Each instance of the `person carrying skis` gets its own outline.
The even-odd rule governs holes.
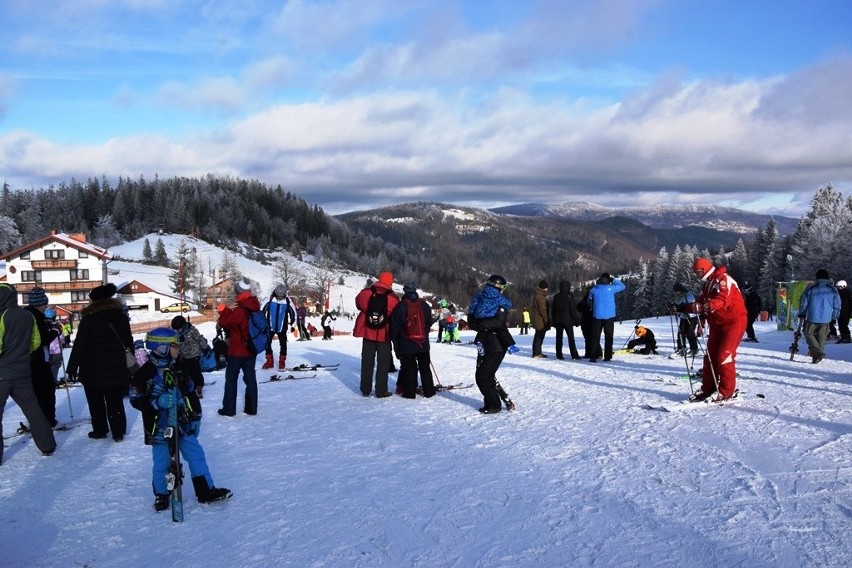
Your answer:
[[[830,323],[838,317],[841,305],[840,297],[836,289],[831,284],[827,270],[819,269],[815,276],[815,283],[809,286],[802,294],[799,304],[799,312],[798,317],[804,322],[801,328],[806,339],[812,359],[812,363],[816,364],[822,361],[825,355],[825,346],[829,333]]]
[[[513,303],[502,294],[507,285],[506,279],[500,275],[495,274],[490,276],[484,286],[471,300],[468,310],[468,325],[477,332],[474,342],[477,347],[477,356],[475,377],[477,386],[483,396],[483,405],[478,411],[486,414],[499,413],[502,409],[502,401],[497,388],[496,374],[505,356],[507,349],[514,347],[514,341],[506,326],[507,318]]]
[[[670,305],[671,315],[677,315],[679,321],[678,326],[677,344],[675,354],[679,356],[683,355],[687,342],[689,346],[688,356],[694,357],[698,352],[698,347],[696,329],[699,324],[699,319],[697,315],[693,313],[684,312],[684,306],[692,306],[696,301],[696,295],[682,283],[678,282],[673,285],[673,290],[676,295],[675,301]]]
[[[641,325],[636,325],[634,329],[635,339],[630,340],[627,344],[627,349],[633,350],[637,347],[642,347],[637,352],[644,355],[657,354],[657,343],[653,331]]]
[[[152,487],[155,495],[154,508],[159,512],[168,509],[170,502],[170,493],[167,483],[172,452],[178,451],[188,463],[193,487],[199,503],[212,503],[229,498],[233,495],[229,489],[215,486],[206,459],[205,453],[198,439],[202,410],[191,378],[180,371],[176,363],[181,351],[178,332],[170,328],[161,327],[150,330],[146,335],[145,347],[148,352],[148,361],[143,364],[131,379],[130,404],[142,413],[146,445],[152,446],[153,469],[152,474]],[[171,447],[175,438],[167,437],[168,429],[179,428],[178,448]],[[175,422],[170,422],[170,409],[176,406]]]
[[[270,341],[265,350],[265,361],[261,369],[272,369],[274,364],[272,345],[272,339],[277,336],[279,344],[278,370],[283,371],[286,367],[288,328],[296,321],[296,313],[287,294],[287,288],[282,284],[278,284],[262,310],[267,319],[270,329]]]
[[[715,267],[711,261],[702,257],[695,260],[693,264],[693,274],[703,282],[702,291],[694,304],[685,306],[685,312],[698,314],[708,323],[710,330],[703,362],[701,389],[690,397],[690,402],[700,402],[712,397],[714,402],[720,402],[734,397],[736,393],[736,353],[744,333],[747,321],[747,314],[743,298],[738,285],[734,279],[728,274],[725,266]]]

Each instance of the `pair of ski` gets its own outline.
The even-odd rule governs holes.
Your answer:
[[[322,364],[301,364],[290,368],[286,368],[286,371],[295,372],[306,372],[324,370],[330,371],[337,370],[339,366],[339,363],[326,365]]]
[[[713,396],[701,401],[684,400],[677,402],[665,403],[661,405],[646,405],[647,409],[669,412],[678,412],[705,409],[730,405],[739,404],[745,402],[765,399],[765,395],[761,394],[756,394],[753,396],[748,396],[737,390],[732,397],[719,401],[715,401]]]
[[[470,388],[474,385],[472,384],[456,383],[458,384],[452,384],[448,385],[438,384],[435,388],[437,392],[445,391],[458,390]],[[419,386],[418,391],[422,390]]]
[[[90,422],[90,418],[79,418],[81,419],[76,419],[65,422],[53,428],[54,432],[67,431],[83,424],[86,424]],[[25,435],[31,433],[29,426],[23,422],[19,422],[19,426],[13,434],[4,435],[3,439],[5,440]]]
[[[318,376],[317,372],[312,374],[301,374],[297,376],[292,374],[286,376],[282,375],[275,374],[270,376],[268,380],[260,381],[261,384],[273,382],[280,382],[288,380],[297,380],[314,378]]]

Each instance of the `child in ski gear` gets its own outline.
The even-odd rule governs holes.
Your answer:
[[[449,305],[445,298],[439,301],[439,307],[437,319],[438,321],[438,334],[437,343],[442,343],[444,338],[445,330],[446,318],[452,314],[449,309]]]
[[[363,396],[369,396],[373,388],[373,374],[375,369],[375,394],[378,399],[392,396],[388,389],[388,377],[392,364],[389,324],[391,315],[399,300],[392,291],[393,277],[392,272],[381,272],[377,282],[358,293],[355,300],[356,307],[359,311],[352,336],[362,338],[360,378],[360,390]],[[386,306],[381,313],[370,314],[370,320],[376,319],[381,321],[368,324],[368,313],[372,299],[374,305],[382,303]]]
[[[221,409],[217,411],[219,415],[232,417],[236,415],[237,381],[241,371],[245,382],[244,405],[244,413],[255,416],[258,406],[258,394],[255,368],[256,356],[249,351],[247,343],[249,336],[249,317],[251,312],[260,310],[259,300],[252,294],[251,282],[244,278],[235,285],[237,293],[236,299],[237,307],[220,306],[218,323],[228,336],[228,358],[225,374],[225,385]]]
[[[145,347],[148,351],[149,360],[133,375],[130,404],[142,413],[146,445],[152,446],[152,486],[155,497],[154,507],[159,512],[169,507],[169,492],[167,481],[170,465],[170,456],[177,450],[188,463],[194,489],[199,503],[211,503],[229,498],[233,493],[228,489],[215,486],[206,459],[205,453],[198,439],[202,414],[201,406],[191,377],[181,372],[177,361],[181,353],[181,345],[178,334],[174,329],[162,327],[151,330],[146,334]],[[169,435],[169,429],[179,429],[178,448],[174,448],[174,437]],[[170,409],[176,406],[174,422],[170,422]]]
[[[326,310],[323,315],[321,319],[321,325],[323,329],[323,340],[328,340],[332,339],[332,329],[330,323],[332,321],[336,321],[336,317],[327,310]]]
[[[738,284],[728,273],[725,266],[715,267],[711,261],[705,258],[697,258],[693,265],[693,272],[704,284],[696,303],[691,306],[685,306],[686,311],[700,314],[708,323],[710,330],[703,362],[702,388],[689,399],[693,401],[702,401],[716,394],[714,401],[727,400],[736,394],[736,359],[737,349],[742,339],[747,321],[746,308]]]
[[[817,364],[824,358],[826,341],[829,335],[829,324],[840,314],[841,301],[838,292],[831,284],[828,273],[825,269],[821,269],[816,272],[815,283],[809,286],[802,294],[799,304],[799,318],[805,319],[802,328],[812,359],[812,363]]]
[[[486,329],[493,331],[505,351],[513,347],[515,342],[506,325],[508,313],[512,306],[512,302],[502,294],[507,284],[501,275],[492,275],[482,288],[472,299],[468,308],[468,324],[473,330]]]
[[[48,347],[49,358],[49,362],[53,379],[54,385],[59,384],[59,370],[64,366],[63,353],[63,341],[61,325],[56,321],[56,312],[54,308],[47,308],[44,313],[50,327],[55,334],[55,338],[50,343]],[[63,381],[66,379],[63,377]]]
[[[40,408],[34,392],[30,374],[31,354],[40,349],[41,339],[33,315],[17,305],[17,293],[13,285],[0,282],[0,342],[2,354],[0,358],[0,438],[3,434],[2,419],[7,400],[10,396],[20,408],[28,422],[34,443],[44,455],[50,455],[56,450],[56,443],[52,429]],[[0,464],[3,460],[4,445],[0,444]]]
[[[288,329],[296,320],[295,311],[288,296],[286,287],[282,284],[278,284],[263,309],[269,323],[271,334],[269,345],[265,348],[265,361],[261,369],[270,369],[274,367],[272,344],[272,338],[278,336],[279,347],[278,370],[282,371],[286,368],[287,346],[287,335]]]
[[[627,348],[632,350],[638,347],[642,347],[637,352],[645,355],[652,354],[657,354],[657,343],[653,331],[641,325],[635,325],[634,332],[636,337],[628,342]]]
[[[674,303],[670,305],[670,310],[672,314],[678,316],[678,330],[676,352],[677,355],[684,355],[685,344],[687,341],[690,349],[689,355],[694,357],[698,352],[696,329],[699,324],[699,319],[696,313],[690,313],[685,311],[685,306],[691,306],[695,304],[696,298],[695,294],[680,282],[674,284],[673,290],[676,295]]]
[[[474,320],[473,329],[478,330],[474,341],[477,347],[477,356],[475,377],[477,386],[483,396],[483,406],[478,410],[485,414],[499,413],[502,409],[502,400],[498,391],[496,375],[508,348],[505,342],[505,334],[514,343],[506,327],[506,318],[513,303],[502,295],[508,282],[500,275],[495,274],[490,276],[487,282],[471,301],[468,312],[469,321]]]
[[[574,327],[580,325],[580,317],[576,308],[576,303],[572,294],[570,281],[564,280],[559,283],[559,292],[554,295],[551,305],[551,320],[556,333],[555,348],[557,359],[563,360],[563,332],[567,335],[569,349],[571,358],[575,360],[580,358],[576,345]]]
[[[449,315],[445,320],[444,329],[445,329],[444,340],[447,343],[460,343],[460,333],[458,329],[458,324],[453,316]]]
[[[114,297],[117,291],[114,284],[109,283],[95,288],[89,293],[90,303],[84,308],[66,370],[70,382],[75,382],[78,376],[83,386],[90,413],[92,429],[88,436],[93,439],[105,439],[111,431],[115,442],[122,441],[126,431],[127,420],[125,412],[124,399],[128,392],[129,378],[126,357],[126,349],[133,349],[133,339],[128,318],[122,303]]]
[[[181,314],[172,319],[170,327],[178,333],[181,350],[181,356],[178,362],[184,375],[191,379],[195,387],[195,392],[199,398],[203,398],[204,377],[201,369],[200,360],[203,351],[208,348],[208,343],[205,337]]]
[[[403,287],[404,294],[402,300],[396,306],[391,316],[390,335],[394,351],[401,362],[397,384],[402,387],[402,397],[412,399],[416,397],[417,377],[419,372],[423,395],[428,398],[436,393],[431,369],[430,348],[428,336],[431,323],[431,307],[426,301],[419,298],[416,283],[410,282]],[[420,318],[410,317],[412,310],[420,310]],[[408,329],[410,324],[421,326],[414,330]]]
[[[541,280],[536,288],[533,302],[532,319],[532,325],[535,330],[532,346],[532,358],[546,358],[547,356],[542,353],[542,347],[543,341],[547,332],[550,328],[550,303],[547,297],[549,286],[546,280]]]
[[[610,361],[613,353],[613,340],[616,311],[615,294],[622,292],[626,286],[619,280],[614,278],[608,273],[603,273],[598,279],[595,285],[590,289],[588,301],[591,307],[591,312],[593,319],[590,336],[595,353],[590,353],[590,362],[596,362],[601,355],[600,340],[602,331],[604,338],[603,361]]]

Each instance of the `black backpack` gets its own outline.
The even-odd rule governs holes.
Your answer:
[[[387,326],[388,322],[387,312],[388,302],[388,293],[379,293],[373,287],[372,294],[369,300],[367,306],[365,322],[368,328],[377,330],[382,329]]]

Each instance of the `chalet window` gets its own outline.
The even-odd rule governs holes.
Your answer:
[[[89,269],[79,269],[77,270],[70,270],[69,273],[71,281],[82,280],[89,280]]]
[[[45,250],[44,252],[46,260],[61,260],[65,258],[65,251],[60,249],[61,250]]]
[[[30,258],[30,251],[26,251],[26,252],[21,253],[20,258],[23,260],[29,260]]]
[[[78,254],[78,258],[82,259],[84,258],[88,258],[88,253],[81,251],[79,251]]]
[[[71,302],[83,302],[88,300],[88,291],[71,291]]]
[[[30,271],[23,270],[21,273],[21,282],[42,282],[42,271],[38,270],[34,271]]]

